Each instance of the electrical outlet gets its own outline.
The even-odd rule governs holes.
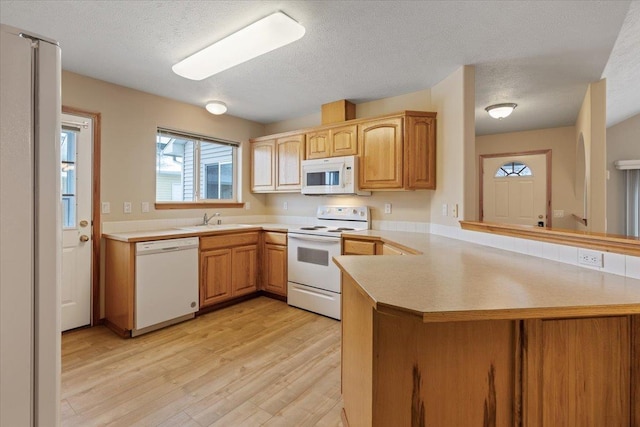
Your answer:
[[[251,208],[251,203],[249,202],[245,202],[245,210],[250,210]]]
[[[578,249],[578,264],[589,266],[601,268],[603,267],[603,253],[596,251],[589,250],[583,249]]]
[[[110,212],[110,203],[108,202],[102,202],[101,205],[101,213],[104,214],[109,214]]]
[[[391,203],[385,203],[384,206],[384,213],[387,214],[391,214],[392,208],[392,207]]]
[[[283,202],[283,208],[284,210],[288,210],[288,202]]]
[[[443,204],[442,207],[442,216],[447,216],[448,214],[448,206],[447,204]]]
[[[451,216],[455,218],[459,217],[458,216],[458,204],[454,204],[452,205],[451,206]]]
[[[149,202],[142,202],[141,205],[141,211],[144,213],[148,213],[149,211]]]
[[[131,202],[125,202],[124,201],[123,208],[125,214],[130,214],[132,211],[132,207]]]

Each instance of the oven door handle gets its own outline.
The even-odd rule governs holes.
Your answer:
[[[326,238],[318,237],[313,237],[293,235],[289,234],[288,238],[291,239],[306,241],[311,241],[323,243],[328,244],[334,244],[339,242],[339,237],[338,239],[331,237],[324,237]]]

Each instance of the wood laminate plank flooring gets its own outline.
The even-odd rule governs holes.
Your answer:
[[[63,426],[216,426],[341,426],[340,415],[342,404],[340,392],[340,322],[291,307],[280,301],[261,297],[199,317],[189,321],[131,339],[123,339],[101,326],[62,334],[62,351],[61,420]]]

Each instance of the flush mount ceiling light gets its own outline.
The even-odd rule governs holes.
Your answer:
[[[183,77],[194,80],[201,80],[239,64],[298,40],[305,34],[305,27],[281,12],[276,12],[250,25],[196,53],[176,64],[171,68],[175,73]]]
[[[206,108],[209,113],[216,115],[220,115],[224,114],[227,110],[227,108],[226,104],[220,101],[212,101],[208,103],[207,103],[205,108]]]
[[[500,103],[502,104],[497,104],[486,107],[485,109],[489,114],[493,118],[500,120],[509,116],[518,105],[514,103]]]

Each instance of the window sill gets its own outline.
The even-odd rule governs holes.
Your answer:
[[[244,208],[244,202],[155,202],[155,210],[182,209],[197,209],[220,208]]]

